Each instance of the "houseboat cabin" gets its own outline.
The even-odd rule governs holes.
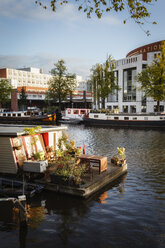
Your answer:
[[[71,108],[67,108],[65,111],[65,117],[67,118],[71,118],[75,119],[77,118],[79,119],[83,117],[89,113],[90,111],[90,109],[85,109]]]
[[[58,139],[62,137],[62,134],[65,129],[66,131],[66,127],[60,127],[42,128],[41,133],[38,133],[34,135],[25,135],[24,128],[26,127],[4,127],[0,126],[0,173],[2,173],[17,174],[19,167],[22,167],[24,161],[30,160],[33,154],[37,152],[41,152],[46,153],[46,147],[50,147],[54,150],[56,150],[58,141]]]

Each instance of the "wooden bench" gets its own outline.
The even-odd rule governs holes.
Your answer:
[[[100,167],[99,168],[99,174],[106,170],[107,170],[107,157],[100,156],[90,155],[88,155],[84,154],[78,157],[79,158],[81,162],[85,162],[90,163],[90,165],[91,167],[96,166]]]

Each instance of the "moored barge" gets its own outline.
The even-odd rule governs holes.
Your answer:
[[[24,131],[24,127],[6,127],[0,126],[0,171],[1,177],[7,178],[7,177],[11,178],[11,175],[18,180],[19,173],[21,175],[21,179],[23,174],[34,175],[40,175],[39,179],[33,181],[37,184],[42,184],[45,189],[56,192],[85,198],[96,192],[108,184],[127,172],[127,165],[125,161],[122,165],[116,165],[109,163],[107,157],[98,156],[94,155],[88,155],[84,154],[78,155],[77,159],[78,163],[77,162],[76,166],[80,166],[86,164],[89,170],[83,176],[82,180],[82,184],[75,185],[70,183],[64,185],[55,180],[55,181],[50,180],[51,178],[51,163],[47,162],[44,157],[47,153],[47,148],[52,146],[52,151],[56,151],[58,148],[58,140],[62,137],[62,133],[66,130],[66,126],[60,127],[48,127],[42,128],[41,133],[37,133],[33,135],[26,135]],[[33,155],[39,153],[44,154],[43,159],[35,161],[32,159]],[[56,169],[58,165],[55,165],[55,171]],[[49,176],[47,179],[47,172]],[[31,182],[29,176],[29,183]]]
[[[88,115],[84,117],[84,124],[88,126],[99,126],[112,127],[131,128],[150,128],[150,129],[154,128],[158,128],[165,129],[165,113],[145,114],[130,114],[124,113],[116,114],[96,113],[89,113]]]

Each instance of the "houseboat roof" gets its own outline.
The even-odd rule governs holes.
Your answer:
[[[13,125],[7,124],[9,125],[0,124],[0,136],[11,137],[15,137],[20,136],[24,134],[24,128],[29,127],[33,127],[35,126],[25,125]],[[45,132],[49,132],[56,131],[66,130],[68,128],[65,126],[57,126],[51,127],[53,126],[42,126],[41,124],[42,130],[41,128],[41,133]]]

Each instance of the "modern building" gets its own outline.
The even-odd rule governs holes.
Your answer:
[[[158,54],[160,54],[161,41],[149,44],[148,44],[129,52],[126,56],[126,58],[122,59],[116,61],[116,65],[115,72],[118,84],[121,90],[112,94],[108,96],[105,106],[112,110],[118,108],[120,112],[137,113],[147,112],[148,113],[156,111],[156,101],[148,96],[146,99],[144,92],[139,90],[140,84],[135,81],[135,75],[143,70],[146,66],[151,64]],[[161,107],[161,111],[165,111],[165,101],[160,103]]]
[[[29,107],[36,107],[43,108],[45,105],[45,95],[48,89],[48,82],[52,77],[52,76],[48,74],[44,74],[42,69],[30,67],[26,68],[15,69],[7,68],[1,68],[0,71],[0,78],[8,79],[11,83],[12,86],[15,90],[15,94],[17,94],[17,98],[13,93],[12,95],[13,101],[12,101],[15,106],[12,106],[12,110],[17,110],[17,106],[15,99],[19,99],[20,97],[20,93],[22,88],[24,88],[27,98]],[[72,96],[68,96],[68,101],[69,102],[65,103],[68,107],[72,107],[70,105],[77,107],[80,105],[83,105],[90,104],[92,100],[92,96],[90,91],[88,91],[86,87],[84,82],[81,77],[77,77],[77,83],[78,87],[72,94]],[[80,87],[78,86],[81,85]]]

